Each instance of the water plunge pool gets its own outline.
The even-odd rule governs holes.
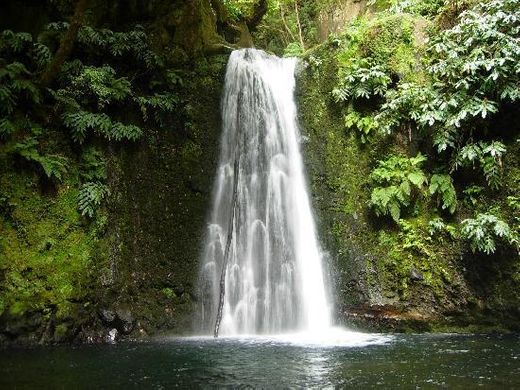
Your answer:
[[[41,347],[30,349],[3,349],[0,355],[0,388],[126,388],[131,387],[154,388],[191,388],[217,386],[276,388],[333,386],[363,388],[379,387],[384,388],[456,388],[467,389],[477,387],[503,389],[520,387],[520,335],[472,335],[424,334],[414,335],[374,336],[379,342],[349,346],[324,346],[278,340],[274,338],[172,338],[140,343],[122,343],[114,345],[83,345],[75,347]]]

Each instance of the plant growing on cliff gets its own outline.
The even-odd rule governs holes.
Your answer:
[[[120,122],[114,121],[106,114],[102,113],[94,113],[83,111],[76,112],[63,114],[63,124],[70,129],[74,140],[80,143],[84,142],[88,130],[91,130],[109,140],[117,140],[115,141],[127,140],[136,141],[142,134],[142,130],[138,127],[134,125],[127,125]]]
[[[79,192],[78,199],[78,207],[81,214],[92,218],[94,215],[96,210],[104,199],[110,194],[109,188],[106,184],[99,182],[89,182],[82,185]]]
[[[489,213],[479,213],[476,217],[463,220],[461,229],[462,237],[469,241],[472,252],[482,252],[486,254],[493,254],[496,250],[496,240],[500,239],[518,247],[519,242],[518,238],[510,228],[508,224],[494,215]]]
[[[456,192],[455,188],[453,184],[453,180],[450,175],[442,174],[435,174],[431,176],[430,182],[429,191],[431,195],[437,195],[438,202],[441,206],[443,210],[448,210],[452,215],[455,211],[457,206],[457,201]]]
[[[26,160],[35,163],[44,173],[49,178],[54,178],[61,181],[68,168],[68,160],[64,156],[57,154],[43,154],[38,150],[39,142],[35,137],[28,137],[22,141],[14,144],[13,148],[14,152]]]
[[[367,60],[363,59],[353,64],[345,71],[345,75],[339,87],[335,88],[332,93],[337,102],[342,102],[358,98],[368,99],[374,96],[384,96],[385,93],[391,80],[382,66],[371,63]]]
[[[517,38],[520,31],[520,14],[517,0],[495,0],[489,2],[477,3],[471,8],[461,13],[454,27],[431,35],[427,48],[429,62],[427,67],[428,79],[422,82],[400,83],[395,90],[389,90],[376,120],[381,124],[381,129],[387,133],[412,125],[432,137],[432,141],[440,154],[446,153],[454,163],[453,168],[457,169],[465,161],[471,163],[478,161],[489,186],[496,189],[499,184],[501,157],[505,152],[505,148],[498,139],[485,144],[479,143],[487,134],[492,126],[491,118],[502,110],[507,110],[520,99],[520,74],[518,66],[520,62],[520,43]]]
[[[402,209],[410,206],[415,193],[422,191],[427,182],[427,178],[421,168],[426,159],[423,155],[419,154],[417,156],[409,158],[398,155],[392,156],[386,160],[379,161],[377,167],[371,174],[371,178],[373,182],[379,185],[372,190],[370,204],[374,209],[377,215],[390,215],[395,222],[399,221]]]
[[[502,142],[494,141],[490,143],[484,142],[474,143],[470,143],[461,148],[455,156],[455,160],[453,165],[455,170],[456,169],[461,166],[470,166],[474,168],[477,163],[482,170],[488,184],[492,188],[497,189],[501,186],[502,157],[506,151],[506,147]]]

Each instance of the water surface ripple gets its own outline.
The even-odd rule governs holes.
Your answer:
[[[217,340],[209,338],[165,339],[153,342],[120,344],[109,346],[45,347],[26,350],[2,350],[0,356],[0,388],[160,388],[241,387],[270,388],[346,387],[363,388],[442,388],[469,389],[477,387],[503,389],[520,388],[520,336],[440,335],[397,335],[378,344],[339,347],[289,343],[271,338],[255,339],[224,338]]]

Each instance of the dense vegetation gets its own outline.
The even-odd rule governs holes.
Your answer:
[[[520,128],[518,124],[520,93],[520,3],[516,0],[496,0],[485,2],[441,0],[371,1],[362,5],[352,1],[274,0],[238,0],[146,3],[136,1],[127,9],[117,1],[112,9],[98,1],[50,0],[39,6],[22,0],[6,6],[0,34],[0,317],[2,332],[12,338],[39,329],[38,338],[74,339],[83,328],[98,327],[102,292],[118,274],[130,296],[146,285],[157,302],[192,302],[195,258],[188,266],[177,259],[174,267],[163,259],[166,240],[186,241],[177,252],[195,257],[198,227],[186,228],[190,220],[203,221],[207,189],[219,123],[201,112],[219,112],[212,97],[218,97],[226,56],[230,49],[251,44],[282,56],[301,56],[307,68],[302,71],[301,123],[311,138],[307,150],[318,212],[323,208],[324,238],[332,231],[341,274],[353,267],[350,246],[371,254],[360,267],[378,270],[379,276],[359,276],[387,291],[381,302],[411,302],[412,278],[436,297],[440,306],[449,306],[444,298],[449,294],[473,294],[461,282],[466,264],[457,260],[471,256],[502,269],[501,283],[512,283],[511,294],[520,291]],[[133,181],[145,174],[160,180],[159,165],[179,176],[170,178],[156,198],[162,208],[171,191],[172,201],[171,236],[160,226],[143,233],[141,216],[164,214],[152,207],[145,191],[140,192]],[[36,22],[8,20],[10,12],[36,7]],[[156,261],[162,271],[148,277],[131,268]],[[514,305],[498,283],[496,303]],[[154,250],[138,248],[147,233],[156,241]],[[346,303],[353,294],[339,276],[339,290]],[[38,312],[38,324],[11,330],[13,321],[31,322]],[[170,283],[169,269],[187,269]],[[152,313],[140,321],[154,322],[162,314]],[[192,233],[186,240],[176,237],[184,231]],[[142,173],[149,165],[158,171]]]
[[[320,149],[324,157],[313,163],[331,188],[335,203],[324,207],[331,220],[337,248],[345,253],[337,266],[342,270],[352,264],[352,256],[360,256],[352,280],[364,279],[370,287],[360,286],[366,297],[352,300],[352,291],[346,291],[345,302],[356,305],[370,300],[407,312],[413,308],[415,316],[436,318],[439,309],[450,307],[451,315],[466,315],[473,310],[465,306],[480,305],[474,298],[494,301],[492,310],[499,306],[512,313],[517,302],[505,285],[518,292],[519,231],[517,200],[518,196],[519,128],[514,118],[519,114],[518,32],[520,15],[517,1],[467,2],[392,2],[388,4],[372,3],[372,11],[355,18],[321,45],[302,55],[308,61],[310,77],[304,78],[303,107],[322,107],[309,115],[303,113],[303,121],[308,123],[311,137],[324,137],[325,146],[311,145],[311,149]],[[341,243],[349,240],[356,249],[352,250]]]
[[[413,14],[386,14],[375,20],[361,20],[347,32],[341,44],[347,47],[340,52],[339,86],[333,91],[336,100],[347,105],[345,117],[346,128],[359,131],[363,141],[378,132],[384,134],[406,134],[410,144],[418,137],[418,147],[429,155],[431,175],[429,188],[427,174],[420,169],[427,159],[419,154],[413,158],[397,154],[379,162],[372,174],[374,185],[370,202],[377,214],[390,215],[397,223],[403,211],[412,211],[414,194],[434,198],[439,206],[439,216],[456,213],[458,199],[469,190],[496,197],[503,186],[504,155],[508,149],[503,142],[514,141],[518,134],[513,123],[496,123],[499,116],[515,115],[519,98],[519,74],[518,61],[520,57],[518,7],[516,1],[494,1],[472,6],[455,17],[451,28],[442,29],[434,25],[429,27],[428,42],[421,47],[415,47]],[[495,240],[501,240],[519,249],[517,221],[512,217],[517,211],[512,204],[516,194],[512,191],[503,207],[486,208],[485,203],[476,201],[472,208],[476,214],[461,221],[460,235],[469,241],[472,249],[491,253],[495,252]],[[421,50],[425,53],[419,58],[413,55],[415,50]],[[451,4],[447,3],[439,12],[447,12]],[[465,170],[474,171],[465,175],[458,174]],[[375,38],[370,35],[385,30]],[[512,144],[513,153],[517,148]]]

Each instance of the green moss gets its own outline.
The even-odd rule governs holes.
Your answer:
[[[3,215],[0,221],[0,269],[3,275],[0,285],[3,311],[8,311],[11,316],[20,316],[33,311],[53,312],[59,318],[65,318],[74,312],[77,302],[85,299],[89,289],[92,245],[95,240],[81,218],[77,210],[77,199],[78,191],[75,185],[75,172],[70,172],[70,180],[58,185],[54,193],[48,194],[42,192],[37,176],[28,172],[15,170],[8,162],[8,157],[4,154],[0,157],[9,169],[3,172],[0,181],[0,191],[12,207],[10,215]]]
[[[408,81],[420,79],[423,75],[420,62],[421,44],[416,37],[421,36],[424,23],[423,19],[407,14],[380,14],[377,18],[361,17],[356,20],[347,28],[342,49],[338,54],[338,60],[340,68],[340,77],[348,73],[351,66],[361,59],[368,59],[372,65],[381,65],[392,74],[396,75],[400,78]]]

